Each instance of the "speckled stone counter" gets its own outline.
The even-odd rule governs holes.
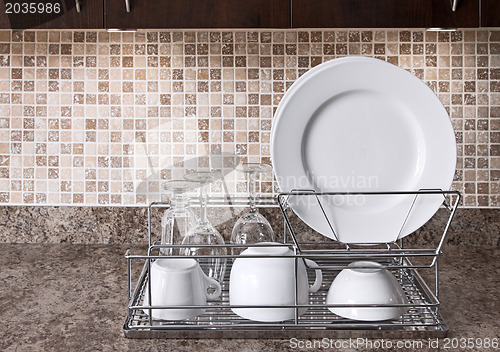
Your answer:
[[[242,340],[138,340],[125,338],[121,329],[126,315],[127,295],[127,272],[124,254],[129,245],[28,244],[0,244],[0,317],[3,324],[0,333],[0,351],[163,351],[168,350],[191,351],[228,351],[233,350],[250,351],[297,350],[289,340]],[[447,246],[440,265],[441,280],[441,314],[450,327],[448,337],[498,338],[500,329],[500,249],[483,247]],[[133,244],[132,249],[135,254],[143,254],[145,249]],[[440,348],[444,347],[444,340],[439,340]]]
[[[0,206],[0,243],[71,243],[94,244],[116,244],[129,243],[142,244],[147,243],[147,207],[76,207],[36,206]],[[446,242],[453,245],[491,246],[500,247],[500,209],[459,208],[451,225]],[[444,209],[440,209],[429,222],[406,239],[408,244],[423,246],[435,246],[439,240],[449,215]],[[228,241],[237,218],[247,209],[244,207],[210,207],[208,213],[209,219]],[[283,217],[279,208],[260,208],[261,213],[269,220],[277,235],[283,232]],[[290,219],[297,234],[301,236],[301,240],[319,241],[324,237],[312,233],[311,229],[294,215]],[[159,240],[161,208],[157,208],[153,211],[152,222],[153,233]]]

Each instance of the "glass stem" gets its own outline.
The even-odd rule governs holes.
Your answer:
[[[248,188],[249,200],[250,212],[255,214],[256,210],[257,212],[255,204],[256,192],[256,173],[252,172],[248,174]]]
[[[200,220],[201,224],[205,224],[208,223],[207,214],[207,195],[206,184],[203,184],[200,189]]]

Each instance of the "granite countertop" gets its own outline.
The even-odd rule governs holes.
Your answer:
[[[215,340],[208,339],[194,340],[145,340],[125,338],[122,329],[127,310],[127,270],[124,254],[129,245],[27,244],[0,244],[0,300],[2,304],[0,315],[3,327],[0,332],[0,351],[113,351],[202,350],[223,351],[234,350],[255,351],[284,350],[295,350],[288,339],[276,340],[255,339]],[[444,255],[440,264],[442,315],[449,326],[448,338],[499,338],[500,324],[500,248],[449,246],[444,248]],[[133,244],[132,251],[136,254],[143,254],[144,250]],[[442,338],[439,347],[444,348]]]

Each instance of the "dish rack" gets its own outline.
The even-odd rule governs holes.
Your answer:
[[[186,247],[182,245],[163,245],[153,240],[152,225],[152,215],[154,207],[168,207],[168,203],[154,202],[148,208],[148,227],[149,247],[146,255],[132,255],[129,249],[125,254],[128,271],[128,312],[123,328],[125,336],[131,338],[321,338],[342,338],[361,337],[365,338],[394,337],[418,338],[441,337],[447,335],[448,327],[439,312],[439,258],[448,231],[461,197],[459,191],[425,190],[402,192],[369,192],[347,193],[343,192],[321,193],[305,190],[280,193],[277,198],[259,197],[256,206],[261,207],[279,207],[283,216],[283,230],[281,242],[293,250],[291,257],[298,261],[307,258],[317,263],[323,274],[323,284],[317,292],[309,294],[309,305],[280,305],[295,309],[295,318],[287,321],[270,323],[247,320],[236,315],[231,308],[243,308],[229,304],[229,276],[234,255],[218,256],[227,260],[226,272],[222,285],[222,293],[218,299],[196,307],[206,309],[205,313],[192,319],[180,321],[160,321],[151,318],[151,310],[160,307],[144,305],[146,288],[150,285],[149,274],[152,261],[161,258],[187,258],[181,255],[173,256],[160,255],[160,248],[176,249]],[[405,248],[403,239],[396,239],[392,242],[373,246],[344,244],[334,240],[312,241],[301,241],[293,227],[301,223],[293,219],[294,214],[288,203],[290,197],[316,197],[320,205],[319,209],[335,231],[319,199],[326,196],[399,195],[415,196],[401,229],[412,211],[417,198],[428,195],[443,195],[443,207],[450,213],[436,248]],[[359,260],[380,262],[397,278],[407,297],[408,304],[378,305],[356,305],[356,307],[405,307],[406,314],[396,319],[383,321],[358,321],[340,317],[329,311],[328,307],[355,307],[352,305],[325,304],[329,288],[336,275],[350,263]],[[246,198],[211,198],[208,206],[241,207],[247,206]],[[228,254],[232,248],[250,247],[255,245],[242,245],[225,244]],[[307,268],[309,279],[314,279],[314,268]],[[308,307],[306,314],[298,315],[299,308]],[[174,308],[195,308],[191,306],[177,306]],[[137,278],[135,287],[132,281]],[[429,285],[426,281],[434,283]]]

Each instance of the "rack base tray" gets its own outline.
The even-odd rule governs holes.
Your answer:
[[[316,304],[298,319],[297,324],[294,320],[278,323],[262,323],[250,321],[242,318],[233,313],[229,306],[229,298],[228,287],[230,267],[229,262],[220,301],[213,302],[214,306],[198,317],[193,319],[177,322],[161,322],[153,320],[151,326],[149,317],[143,310],[130,308],[123,327],[124,335],[128,338],[139,338],[154,339],[158,338],[181,339],[194,339],[207,338],[211,339],[250,338],[254,339],[327,338],[337,339],[352,338],[400,338],[423,339],[433,337],[446,337],[449,328],[438,311],[438,304],[433,303],[432,294],[427,286],[416,270],[412,269],[398,270],[395,274],[400,281],[409,301],[412,305],[404,316],[397,320],[378,322],[364,322],[347,319],[336,316],[325,307],[316,306],[324,301],[329,285],[337,274],[332,272],[324,274],[324,285],[317,293],[311,294],[310,304]],[[130,302],[130,307],[142,305],[144,298],[144,294],[148,278],[148,264],[146,260]]]

